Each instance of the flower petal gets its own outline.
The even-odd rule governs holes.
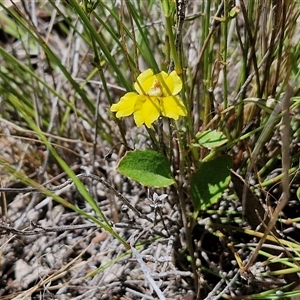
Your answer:
[[[138,99],[139,95],[133,92],[128,92],[122,97],[121,97],[119,102],[115,104],[112,105],[110,109],[113,112],[117,112],[116,115],[117,118],[125,117],[130,115],[133,114],[137,99]]]
[[[134,118],[135,122],[138,127],[145,123],[145,125],[149,128],[150,128],[153,122],[159,118],[160,114],[160,107],[158,98],[154,97],[142,96],[143,97],[139,97],[136,103],[134,110]]]
[[[167,96],[169,97],[165,97],[161,98],[161,107],[162,115],[166,117],[175,119],[176,121],[179,117],[180,116],[185,116],[187,115],[187,111],[182,101],[179,97],[173,96]]]
[[[177,74],[175,70],[171,72],[165,80],[166,84],[168,87],[171,94],[172,95],[176,95],[181,91],[182,87],[182,81],[181,79]]]
[[[142,95],[146,95],[152,86],[155,79],[155,78],[153,75],[153,71],[152,69],[148,69],[140,74],[137,78],[137,80],[134,84],[134,87],[138,94]]]
[[[176,95],[181,91],[182,87],[182,82],[181,78],[177,75],[176,71],[172,71],[169,75],[165,72],[163,71],[155,75],[157,79],[161,84],[161,86],[163,90],[163,96],[167,96]]]

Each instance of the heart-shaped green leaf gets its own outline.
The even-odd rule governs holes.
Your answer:
[[[214,130],[207,130],[209,131],[200,132],[202,133],[196,135],[196,142],[194,143],[193,144],[194,147],[204,147],[210,149],[221,146],[227,142],[227,139],[225,135],[221,132]]]
[[[191,179],[191,187],[190,189],[195,211],[199,211],[216,202],[221,196],[224,192],[228,186],[230,182],[230,169],[232,165],[232,160],[230,156],[227,155],[218,157],[213,160],[206,162],[201,163],[199,168],[193,175]]]
[[[170,168],[169,162],[165,156],[162,153],[151,150],[134,150],[136,151],[127,152],[125,156],[120,160],[118,167],[118,171],[125,176],[142,184],[142,185],[156,187],[165,187],[175,183],[171,173]]]

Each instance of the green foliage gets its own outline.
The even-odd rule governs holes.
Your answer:
[[[118,165],[118,171],[129,178],[138,182],[143,185],[151,187],[165,187],[170,185],[174,183],[174,179],[172,177],[169,163],[165,156],[162,153],[150,150],[136,150],[131,152],[127,152],[125,156],[121,160]]]
[[[201,163],[197,171],[193,175],[191,179],[191,185],[190,189],[191,195],[193,202],[195,211],[203,210],[217,201],[228,187],[230,180],[230,169],[232,166],[232,160],[230,156],[226,155],[227,156],[220,156],[210,161],[204,162]]]
[[[209,206],[217,203],[229,186],[232,166],[247,182],[251,179],[258,194],[269,195],[278,200],[281,196],[273,193],[273,187],[281,186],[285,173],[294,196],[300,199],[299,178],[299,119],[300,47],[298,29],[300,11],[299,2],[267,1],[262,5],[260,1],[240,1],[240,7],[230,5],[235,1],[132,1],[77,0],[61,1],[35,1],[51,21],[46,29],[39,27],[45,20],[36,21],[38,14],[31,15],[29,9],[8,8],[0,0],[0,27],[12,42],[0,45],[0,104],[1,137],[9,140],[11,133],[4,133],[6,126],[14,129],[12,135],[35,149],[36,144],[43,146],[43,171],[47,176],[38,176],[32,179],[30,173],[8,163],[4,151],[0,152],[0,168],[16,180],[34,187],[42,193],[105,229],[127,249],[129,245],[112,225],[96,198],[76,176],[73,169],[89,153],[88,165],[96,172],[99,164],[107,164],[105,152],[122,154],[122,147],[138,149],[127,152],[118,165],[117,170],[126,177],[147,187],[161,188],[176,205],[179,228],[175,235],[185,234],[183,247],[190,265],[183,267],[192,271],[194,280],[192,285],[196,292],[201,290],[200,268],[197,264],[198,255],[193,234],[198,219],[204,212],[210,216]],[[134,91],[134,84],[139,74],[151,67],[155,73],[176,71],[182,88],[178,94],[188,113],[172,119],[161,117],[146,128],[136,128],[125,110],[123,115],[126,119],[117,119],[110,109],[125,93]],[[90,214],[43,187],[46,178],[57,176],[56,172],[72,179],[77,190],[92,209]],[[278,299],[277,289],[249,296],[249,299]],[[163,104],[157,82],[146,85],[159,105]],[[290,125],[290,144],[282,144],[282,128]],[[283,109],[282,105],[289,90],[293,102]],[[283,152],[289,152],[290,162],[282,163]],[[283,123],[284,109],[288,110],[290,121]],[[286,298],[296,293],[283,291]],[[101,270],[114,263],[117,259],[106,264]],[[112,182],[111,190],[117,193]]]
[[[288,291],[291,287],[291,285],[287,285],[282,288],[269,290],[265,292],[255,294],[251,295],[250,299],[271,300],[288,299],[299,296],[300,294],[300,292],[296,290],[294,291]]]
[[[192,144],[192,146],[197,147],[204,147],[210,149],[221,146],[227,142],[227,139],[225,135],[221,132],[219,132],[215,130],[206,130],[208,131],[200,132],[202,133],[196,135],[196,139],[195,143]]]

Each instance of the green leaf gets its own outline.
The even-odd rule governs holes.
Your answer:
[[[234,18],[239,14],[241,10],[239,6],[235,6],[230,10],[229,15],[230,18]]]
[[[299,201],[300,201],[300,187],[298,187],[296,194]]]
[[[227,139],[225,135],[221,132],[219,132],[215,130],[207,130],[209,131],[205,131],[196,136],[197,141],[192,145],[196,147],[197,147],[201,146],[209,149],[217,147],[222,145],[226,143],[227,141]]]
[[[127,152],[125,156],[120,160],[118,167],[118,171],[125,176],[142,184],[142,185],[156,187],[165,187],[170,185],[174,183],[174,180],[171,174],[169,162],[165,156],[162,153],[151,150],[136,150],[131,152]]]
[[[199,168],[193,175],[191,179],[191,189],[190,189],[195,211],[198,211],[207,208],[207,206],[214,204],[221,196],[224,192],[228,186],[230,182],[230,169],[232,165],[232,160],[230,156],[224,155],[225,156],[220,156],[213,160],[206,162],[201,163]]]
[[[173,0],[162,0],[161,2],[162,10],[166,18],[167,17],[173,16],[176,10],[176,2]]]

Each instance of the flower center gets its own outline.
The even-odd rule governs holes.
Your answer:
[[[153,85],[148,92],[149,97],[150,96],[157,97],[162,96],[163,92],[162,93],[162,89],[160,84],[156,79],[153,84]]]

